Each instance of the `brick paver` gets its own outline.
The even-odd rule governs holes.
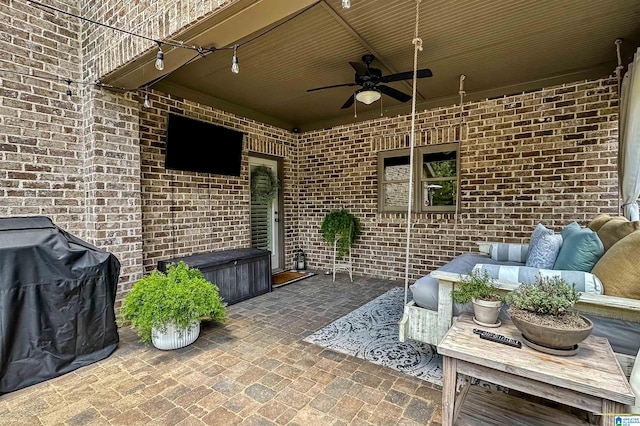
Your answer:
[[[325,275],[317,276],[279,288],[270,293],[228,307],[228,321],[224,324],[204,323],[199,339],[189,347],[174,351],[162,351],[140,344],[134,332],[128,328],[120,328],[120,346],[109,358],[54,379],[0,397],[0,425],[127,425],[132,424],[175,425],[339,425],[440,424],[441,393],[426,382],[365,361],[304,342],[303,338],[399,284],[393,281],[356,277],[353,283],[344,278],[335,282]]]

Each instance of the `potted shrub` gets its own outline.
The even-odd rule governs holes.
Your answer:
[[[508,311],[514,324],[523,335],[523,342],[535,349],[554,354],[573,354],[577,349],[577,344],[589,336],[594,324],[587,318],[572,309],[580,297],[580,293],[563,279],[556,277],[544,277],[537,275],[535,284],[523,284],[514,291],[507,295],[506,301],[509,305]]]
[[[169,264],[166,273],[155,270],[150,274],[135,283],[124,299],[119,313],[123,321],[137,330],[141,342],[147,343],[151,341],[156,347],[163,350],[179,348],[193,343],[199,335],[201,319],[208,319],[222,323],[226,318],[226,306],[219,294],[217,286],[205,280],[201,271],[196,268],[191,268],[183,262]]]
[[[477,324],[489,327],[498,327],[502,324],[498,319],[500,310],[503,305],[503,298],[494,284],[495,280],[489,276],[488,271],[474,270],[467,275],[461,276],[461,280],[456,284],[452,294],[452,299],[459,303],[467,303],[472,302],[474,313],[474,320]]]
[[[332,211],[326,215],[322,223],[320,231],[325,242],[331,246],[337,244],[336,258],[339,260],[349,253],[351,247],[360,235],[360,222],[355,216],[344,209]]]

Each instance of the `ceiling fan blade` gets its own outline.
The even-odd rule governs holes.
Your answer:
[[[359,84],[353,83],[347,83],[343,84],[340,84],[328,86],[321,87],[305,90],[308,92],[309,92],[326,89],[330,88],[341,87],[352,86],[356,86]]]
[[[341,109],[345,109],[348,108],[353,105],[355,96],[355,94],[352,94],[343,105],[341,108]]]
[[[383,85],[377,85],[376,88],[381,92],[401,102],[405,102],[411,99],[411,96],[406,94],[391,87]]]
[[[413,78],[413,71],[404,72],[383,76],[380,81],[387,83],[397,81],[411,79]],[[417,78],[433,77],[433,75],[430,69],[422,69],[417,71]]]
[[[370,75],[369,71],[367,67],[364,63],[360,62],[349,62],[349,63],[354,69],[358,75]]]

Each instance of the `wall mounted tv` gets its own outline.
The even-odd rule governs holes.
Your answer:
[[[177,170],[236,176],[241,176],[241,165],[243,133],[235,130],[171,113],[167,113],[167,119],[165,169]]]

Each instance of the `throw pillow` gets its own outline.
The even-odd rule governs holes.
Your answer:
[[[613,218],[604,224],[603,224],[597,232],[604,246],[605,251],[609,250],[615,243],[624,238],[632,232],[640,230],[640,221],[631,222],[624,218]]]
[[[626,236],[608,250],[597,263],[591,272],[598,277],[602,282],[604,286],[604,294],[613,296],[637,299],[640,299],[640,273],[638,273],[638,266],[640,263],[640,252],[637,247],[640,247],[640,231],[636,231]]]
[[[581,226],[575,221],[569,224],[570,225],[565,226],[561,232],[563,239],[566,239],[573,231],[581,229]]]
[[[497,261],[508,261],[524,263],[525,264],[528,252],[528,245],[524,244],[502,243],[494,243],[490,245],[490,258]]]
[[[565,234],[567,235],[565,239],[552,269],[559,270],[571,270],[591,272],[594,266],[604,253],[604,247],[597,234],[588,228],[582,228],[574,229],[567,229]]]
[[[538,224],[532,235],[530,240],[528,253],[525,264],[526,266],[539,268],[552,269],[562,244],[562,236],[559,234],[554,234],[553,230],[548,229],[543,224]]]
[[[599,215],[590,222],[587,227],[597,233],[603,225],[609,221],[613,219],[628,220],[623,216],[611,216],[605,213]]]

